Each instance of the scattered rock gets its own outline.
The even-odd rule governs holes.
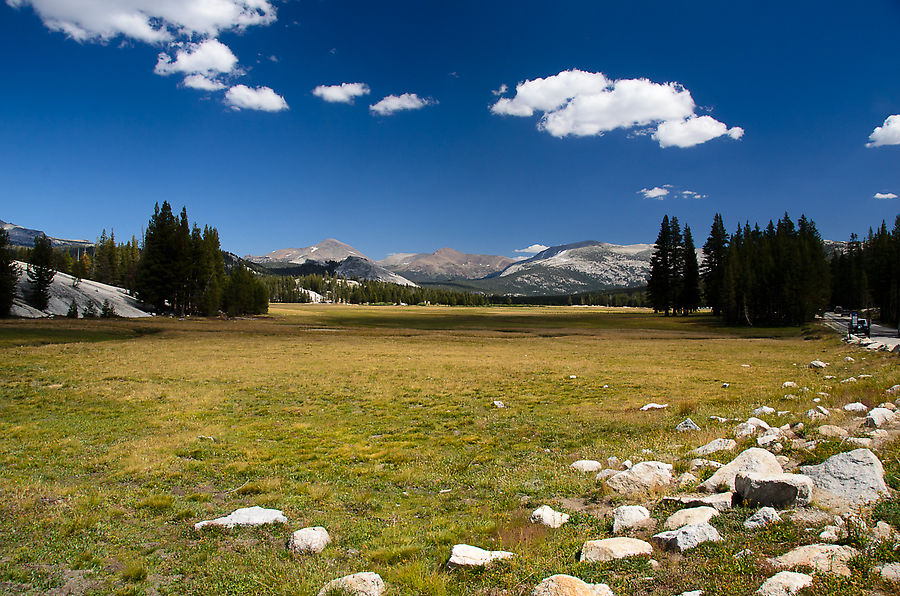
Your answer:
[[[857,449],[852,451],[835,455],[818,465],[801,467],[801,472],[812,479],[816,487],[826,491],[853,505],[869,503],[877,500],[888,492],[884,479],[884,471],[881,461],[869,449]]]
[[[619,473],[619,470],[603,469],[597,474],[596,479],[598,481],[602,481],[607,479]]]
[[[893,395],[900,393],[900,383],[889,388],[885,391],[886,394]]]
[[[894,542],[896,535],[891,525],[883,521],[879,521],[876,525],[873,534],[874,538],[879,541],[886,542]]]
[[[801,565],[810,567],[822,573],[829,573],[850,577],[849,561],[859,553],[853,547],[828,544],[813,544],[799,547],[771,561],[776,567],[791,568]]]
[[[690,488],[696,484],[699,480],[697,477],[690,473],[686,472],[679,476],[677,481],[679,488],[684,489]]]
[[[870,449],[874,447],[874,442],[871,438],[855,437],[851,437],[847,439],[847,443],[860,448],[868,448]]]
[[[634,494],[649,491],[653,489],[671,484],[673,479],[671,472],[673,465],[655,461],[648,461],[636,464],[628,470],[620,472],[606,480],[607,486],[617,493],[626,494]]]
[[[632,468],[634,464],[632,462],[630,459],[626,459],[621,465],[620,469],[624,471],[624,470],[628,470]]]
[[[687,418],[682,422],[675,427],[676,432],[698,431],[701,430],[700,427],[689,418]]]
[[[897,408],[898,407],[894,404],[890,402],[885,402],[880,404],[876,407],[889,410],[892,412],[896,412]]]
[[[817,419],[821,419],[827,416],[816,409],[811,409],[807,411],[806,416],[807,418],[812,420]]]
[[[545,579],[532,591],[532,596],[615,596],[607,584],[589,584],[577,578],[568,575],[558,574]]]
[[[856,362],[854,361],[856,360],[849,356],[846,356],[844,359],[845,362],[851,362],[849,363]]]
[[[797,388],[800,386],[795,382],[791,381],[787,381],[782,384],[782,388]]]
[[[494,561],[514,557],[513,553],[505,551],[489,551],[473,546],[465,544],[456,544],[452,549],[451,556],[448,563],[448,567],[477,567],[489,565]]]
[[[675,497],[663,497],[663,503],[674,503],[687,508],[698,507],[711,507],[721,512],[732,508],[733,498],[733,493],[729,492],[719,493],[709,495],[683,495]]]
[[[194,524],[194,529],[199,530],[206,527],[211,527],[215,526],[229,528],[233,528],[237,526],[256,526],[274,523],[287,523],[287,519],[280,510],[262,508],[257,506],[238,509],[227,516],[211,520],[202,521]]]
[[[684,592],[678,596],[703,596],[703,593],[704,594],[702,590],[693,590],[695,591]]]
[[[733,491],[735,487],[735,476],[740,473],[757,473],[765,475],[783,474],[783,469],[773,454],[763,449],[757,448],[750,448],[740,454],[728,464],[718,470],[706,481],[700,485],[700,489],[709,492],[716,492],[722,485]]]
[[[624,531],[648,525],[651,520],[649,511],[643,506],[630,505],[626,506],[621,506],[613,510],[613,534],[619,534]]]
[[[762,507],[744,522],[744,527],[747,529],[756,529],[764,526],[770,523],[781,521],[781,517],[775,509],[771,507]]]
[[[756,593],[762,596],[791,596],[802,589],[811,585],[813,581],[813,577],[806,574],[786,571],[782,571],[766,580]]]
[[[326,529],[322,527],[310,527],[296,531],[292,534],[287,547],[292,551],[299,554],[314,553],[320,553],[332,541]]]
[[[581,550],[579,561],[586,562],[603,562],[635,556],[652,555],[652,545],[642,540],[624,537],[586,541]]]
[[[621,470],[622,466],[621,462],[617,456],[612,456],[607,459],[607,468],[615,470]]]
[[[819,535],[819,539],[831,543],[836,542],[839,540],[841,533],[841,528],[837,526],[831,525],[827,525]]]
[[[721,386],[722,388],[726,388],[730,387],[730,384],[727,382],[723,382]]]
[[[762,406],[757,408],[752,411],[753,416],[758,417],[758,416],[769,415],[775,413],[775,409],[768,406]]]
[[[327,594],[337,592],[351,596],[381,596],[385,590],[384,582],[378,574],[371,572],[363,572],[342,577],[329,582],[319,591],[318,596],[324,596]]]
[[[854,377],[852,376],[848,378],[840,381],[840,383],[844,384],[849,383],[857,382],[857,379]]]
[[[824,437],[843,439],[848,437],[849,433],[846,429],[832,425],[823,425],[818,428],[818,434]]]
[[[602,464],[598,461],[592,460],[577,460],[570,465],[570,468],[576,471],[588,473],[589,472],[597,472],[603,468]]]
[[[809,363],[808,367],[810,368],[817,369],[824,369],[827,365],[823,362],[819,360],[814,360]]]
[[[646,411],[659,409],[663,409],[667,408],[670,404],[658,404],[654,402],[650,402],[640,408],[640,411]]]
[[[567,514],[555,511],[551,507],[544,505],[536,509],[531,515],[529,520],[533,523],[539,523],[552,528],[558,528],[569,520],[570,516]]]
[[[506,407],[503,401],[499,400],[494,400],[492,405],[496,408],[504,408]]]
[[[753,473],[740,473],[736,476],[735,485],[735,492],[743,503],[753,506],[764,506],[785,508],[797,506],[804,506],[810,503],[813,487],[813,480],[807,476],[796,474],[778,474],[768,475]]]
[[[652,537],[653,542],[663,550],[673,552],[683,552],[694,548],[705,542],[713,541],[717,542],[722,540],[722,538],[714,527],[707,523],[702,524],[684,526],[678,529],[657,534]]]
[[[755,417],[751,417],[747,421],[737,425],[734,430],[735,438],[739,440],[765,431],[771,428],[768,423]]]
[[[868,407],[863,404],[859,402],[854,402],[849,404],[848,404],[843,407],[844,410],[850,412],[868,412]]]
[[[891,563],[883,566],[881,570],[881,576],[883,581],[887,582],[900,583],[900,563]]]
[[[698,458],[721,451],[730,451],[735,450],[737,443],[732,439],[719,438],[721,439],[715,439],[706,444],[691,451],[690,455]]]
[[[703,468],[710,467],[714,469],[719,469],[725,466],[722,463],[710,460],[697,458],[690,461],[689,466],[692,472]]]
[[[676,512],[667,518],[664,524],[664,528],[668,530],[677,529],[687,525],[692,525],[707,524],[714,517],[719,516],[719,511],[712,507],[705,506],[688,508]]]

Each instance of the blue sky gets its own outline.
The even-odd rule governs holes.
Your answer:
[[[679,216],[703,243],[715,212],[721,212],[730,231],[739,223],[806,213],[828,239],[845,239],[900,213],[900,196],[900,1],[874,0],[860,7],[834,2],[404,2],[218,0],[204,13],[196,0],[8,0],[0,6],[0,75],[5,85],[0,97],[0,218],[62,237],[92,238],[112,227],[120,238],[140,233],[157,200],[187,206],[191,219],[218,227],[224,248],[240,254],[258,254],[335,237],[378,259],[392,252],[430,252],[446,245],[467,252],[514,255],[517,249],[591,239],[617,243],[654,242],[663,213]]]

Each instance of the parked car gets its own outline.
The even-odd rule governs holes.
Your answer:
[[[848,336],[859,335],[865,335],[866,337],[870,337],[871,325],[867,319],[861,318],[854,318],[848,325]]]

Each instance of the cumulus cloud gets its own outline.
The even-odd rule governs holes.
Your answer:
[[[314,88],[312,93],[327,102],[352,104],[355,98],[370,94],[370,88],[364,83],[341,83],[343,84],[327,86],[325,85],[320,85]]]
[[[217,91],[225,88],[226,86],[217,80],[208,77],[201,74],[193,74],[185,77],[183,82],[184,86],[195,89],[210,91]]]
[[[540,244],[535,243],[525,248],[519,249],[514,250],[515,253],[536,254],[543,251],[548,249],[550,247]]]
[[[881,200],[894,199],[898,198],[898,195],[894,193],[883,193],[879,192],[874,195],[874,198],[877,199]]]
[[[155,74],[166,75],[176,73],[212,75],[222,73],[230,73],[235,70],[238,60],[229,47],[214,39],[210,39],[199,43],[190,43],[177,50],[174,59],[164,52],[159,55],[157,64],[154,70]]]
[[[738,127],[730,128],[709,116],[695,115],[696,106],[690,92],[678,83],[657,83],[644,79],[629,79],[613,80],[598,72],[590,72],[573,69],[548,77],[525,81],[517,85],[515,96],[501,98],[490,107],[493,114],[531,118],[537,111],[543,113],[537,127],[556,137],[575,136],[598,136],[616,129],[636,129],[640,132],[652,131],[653,137],[663,147],[673,146],[688,147],[722,136],[740,138],[744,131]]]
[[[660,200],[670,194],[670,192],[667,188],[661,187],[655,187],[651,188],[644,188],[637,192],[645,198],[650,199],[655,199]]]
[[[895,115],[890,115],[884,122],[883,126],[876,127],[869,137],[868,147],[873,147],[889,145],[900,145],[900,114]]]
[[[271,112],[276,112],[289,109],[288,105],[284,98],[276,93],[270,87],[259,87],[253,88],[243,85],[237,85],[228,89],[225,95],[226,104],[230,106],[235,110],[246,109]]]
[[[416,93],[404,93],[401,95],[390,95],[384,98],[375,104],[368,106],[371,112],[381,115],[390,115],[397,111],[410,110],[417,110],[429,105],[433,105],[439,103],[435,100],[430,98],[420,98]]]

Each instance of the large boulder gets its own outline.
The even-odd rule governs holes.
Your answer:
[[[532,592],[532,596],[615,596],[607,584],[589,584],[577,578],[568,575],[558,574],[549,577],[543,580]]]
[[[227,516],[195,523],[193,529],[198,530],[209,527],[222,527],[230,529],[239,526],[256,526],[277,523],[287,523],[287,519],[280,510],[262,508],[255,505],[254,507],[242,508],[236,510]]]
[[[869,412],[865,420],[865,425],[870,428],[878,428],[893,421],[895,417],[894,412],[886,408],[876,407]]]
[[[645,507],[634,505],[621,506],[613,510],[613,533],[618,534],[624,531],[647,525],[650,520],[650,513]]]
[[[555,511],[551,507],[544,505],[536,509],[531,515],[529,520],[533,523],[539,523],[554,528],[558,528],[569,520],[570,516],[567,514]]]
[[[628,470],[619,473],[606,480],[607,486],[614,491],[621,494],[636,494],[649,491],[655,488],[669,486],[673,482],[672,465],[656,461],[648,461],[636,464]]]
[[[857,505],[876,501],[888,492],[884,479],[884,469],[878,457],[868,449],[858,449],[833,456],[821,464],[801,467],[801,473],[811,478],[816,487],[825,491],[852,505]]]
[[[585,542],[582,548],[579,560],[583,562],[603,562],[636,556],[652,555],[652,545],[642,540],[624,537],[606,539],[589,541]]]
[[[851,573],[847,563],[854,557],[858,555],[858,551],[852,547],[829,544],[813,544],[796,548],[783,555],[772,560],[775,567],[790,568],[803,565],[824,573],[830,573],[849,577]]]
[[[735,487],[735,477],[740,473],[757,473],[767,475],[780,474],[784,471],[775,456],[767,450],[759,448],[751,448],[744,451],[733,460],[722,468],[716,471],[710,478],[700,485],[699,489],[709,492],[717,492],[720,487],[724,486],[733,491]]]
[[[655,535],[651,538],[657,546],[663,550],[673,552],[683,552],[695,548],[703,543],[712,541],[718,542],[723,540],[719,533],[714,527],[707,523],[684,526],[676,530],[667,531]]]
[[[811,585],[813,581],[812,576],[805,574],[786,571],[782,571],[766,580],[756,593],[762,596],[791,596],[802,589]]]
[[[369,572],[362,572],[335,579],[327,583],[319,592],[317,596],[325,596],[329,594],[339,593],[348,596],[380,596],[384,594],[385,588],[383,580],[377,573]]]
[[[842,408],[846,411],[850,412],[863,413],[868,412],[868,407],[863,404],[859,402],[855,402],[847,404]]]
[[[489,551],[473,546],[465,544],[456,544],[452,549],[450,558],[448,562],[448,567],[478,567],[490,565],[493,561],[514,557],[513,553],[505,551]]]
[[[766,475],[755,473],[739,473],[735,480],[735,492],[743,503],[750,506],[756,506],[784,508],[809,505],[812,497],[813,482],[810,477],[799,474],[782,474]]]
[[[667,518],[663,526],[667,530],[677,529],[687,525],[707,524],[713,517],[719,516],[719,511],[712,507],[706,506],[682,509],[676,512]]]
[[[734,432],[735,438],[740,440],[763,432],[771,428],[769,424],[759,418],[751,417],[745,422],[739,424],[735,427]]]
[[[713,453],[721,451],[730,451],[736,449],[736,442],[732,439],[718,438],[720,439],[715,439],[706,444],[691,451],[690,456],[697,458],[702,458]]]
[[[312,553],[319,553],[332,541],[326,529],[322,527],[308,527],[294,532],[289,540],[288,547],[291,551],[301,554]]]

